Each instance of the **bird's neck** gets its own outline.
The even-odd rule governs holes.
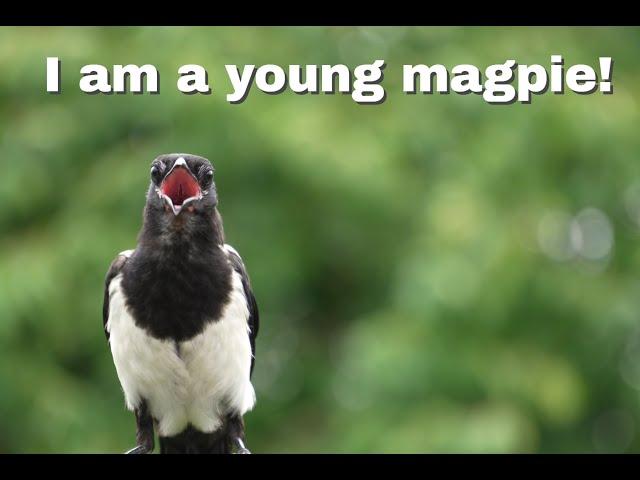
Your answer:
[[[224,243],[224,233],[222,219],[216,208],[212,214],[208,215],[199,214],[195,217],[181,216],[174,218],[166,218],[159,219],[155,216],[146,214],[138,241],[140,247],[150,253],[165,255],[177,252],[181,256],[191,253],[196,255],[214,250],[217,251]]]

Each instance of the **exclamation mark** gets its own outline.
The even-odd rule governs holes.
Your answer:
[[[613,63],[611,57],[599,57],[600,65],[601,77],[600,86],[600,91],[606,94],[611,94],[613,91],[611,80],[611,72]]]

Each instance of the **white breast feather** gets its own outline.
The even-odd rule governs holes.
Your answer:
[[[221,424],[221,416],[229,409],[243,415],[255,405],[255,394],[250,379],[251,353],[247,322],[249,313],[240,276],[234,272],[230,297],[219,320],[208,325],[204,331],[192,339],[180,343],[179,354],[173,341],[155,339],[136,325],[125,304],[121,286],[121,275],[114,278],[110,286],[110,311],[107,328],[110,334],[110,344],[117,373],[124,392],[127,407],[132,411],[142,398],[147,400],[151,414],[158,422],[159,435],[170,436],[179,433],[190,423],[200,431],[209,432],[216,430]]]

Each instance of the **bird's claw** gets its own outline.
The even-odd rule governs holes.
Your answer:
[[[147,448],[143,445],[139,445],[125,452],[125,454],[144,454],[149,453]]]
[[[240,438],[235,438],[234,442],[236,447],[236,454],[251,454],[251,452],[246,448],[242,439]]]

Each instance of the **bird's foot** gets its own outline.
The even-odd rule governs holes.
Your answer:
[[[150,452],[149,448],[143,445],[139,445],[125,452],[125,454],[145,454],[150,453]]]
[[[251,453],[245,446],[241,438],[236,438],[234,444],[235,442],[236,448],[236,454],[251,454]]]

